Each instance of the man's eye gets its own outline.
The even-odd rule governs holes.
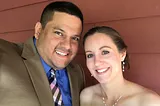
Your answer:
[[[81,39],[78,37],[73,37],[72,39],[76,41],[79,41]]]
[[[104,50],[103,52],[102,50],[102,55],[104,55],[109,53],[109,51]]]
[[[60,36],[64,36],[63,35],[61,32],[57,31],[54,32],[54,33]]]
[[[93,54],[87,54],[86,57],[88,58],[92,58],[93,56]]]

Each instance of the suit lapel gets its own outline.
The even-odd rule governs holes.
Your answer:
[[[76,76],[76,71],[74,67],[75,66],[70,65],[68,66],[67,67],[67,71],[69,79],[70,85],[71,94],[72,98],[72,106],[80,106],[78,105],[79,103],[79,88],[77,87],[79,87]]]
[[[33,43],[33,39],[34,38],[30,39],[24,44],[23,52],[22,53],[22,57],[25,59],[24,62],[26,66],[32,82],[35,89],[35,91],[39,100],[39,101],[41,105],[42,106],[53,106],[53,102],[51,90],[49,85],[48,80],[46,76],[46,74],[43,68],[38,54],[37,53],[37,52]]]

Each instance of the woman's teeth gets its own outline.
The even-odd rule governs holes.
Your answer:
[[[108,69],[100,69],[102,70],[97,70],[97,72],[101,73],[106,71]]]

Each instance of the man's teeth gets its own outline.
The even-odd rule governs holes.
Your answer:
[[[57,51],[55,52],[61,55],[66,56],[67,54],[66,53],[62,53],[62,52]]]
[[[102,70],[97,70],[97,72],[101,73],[107,70],[108,69],[100,69]]]

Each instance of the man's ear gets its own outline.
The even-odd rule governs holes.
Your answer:
[[[123,49],[121,52],[121,61],[123,62],[125,60],[126,54],[126,49]]]
[[[36,39],[38,39],[42,29],[42,26],[40,22],[37,22],[35,26],[35,34],[34,35]]]

